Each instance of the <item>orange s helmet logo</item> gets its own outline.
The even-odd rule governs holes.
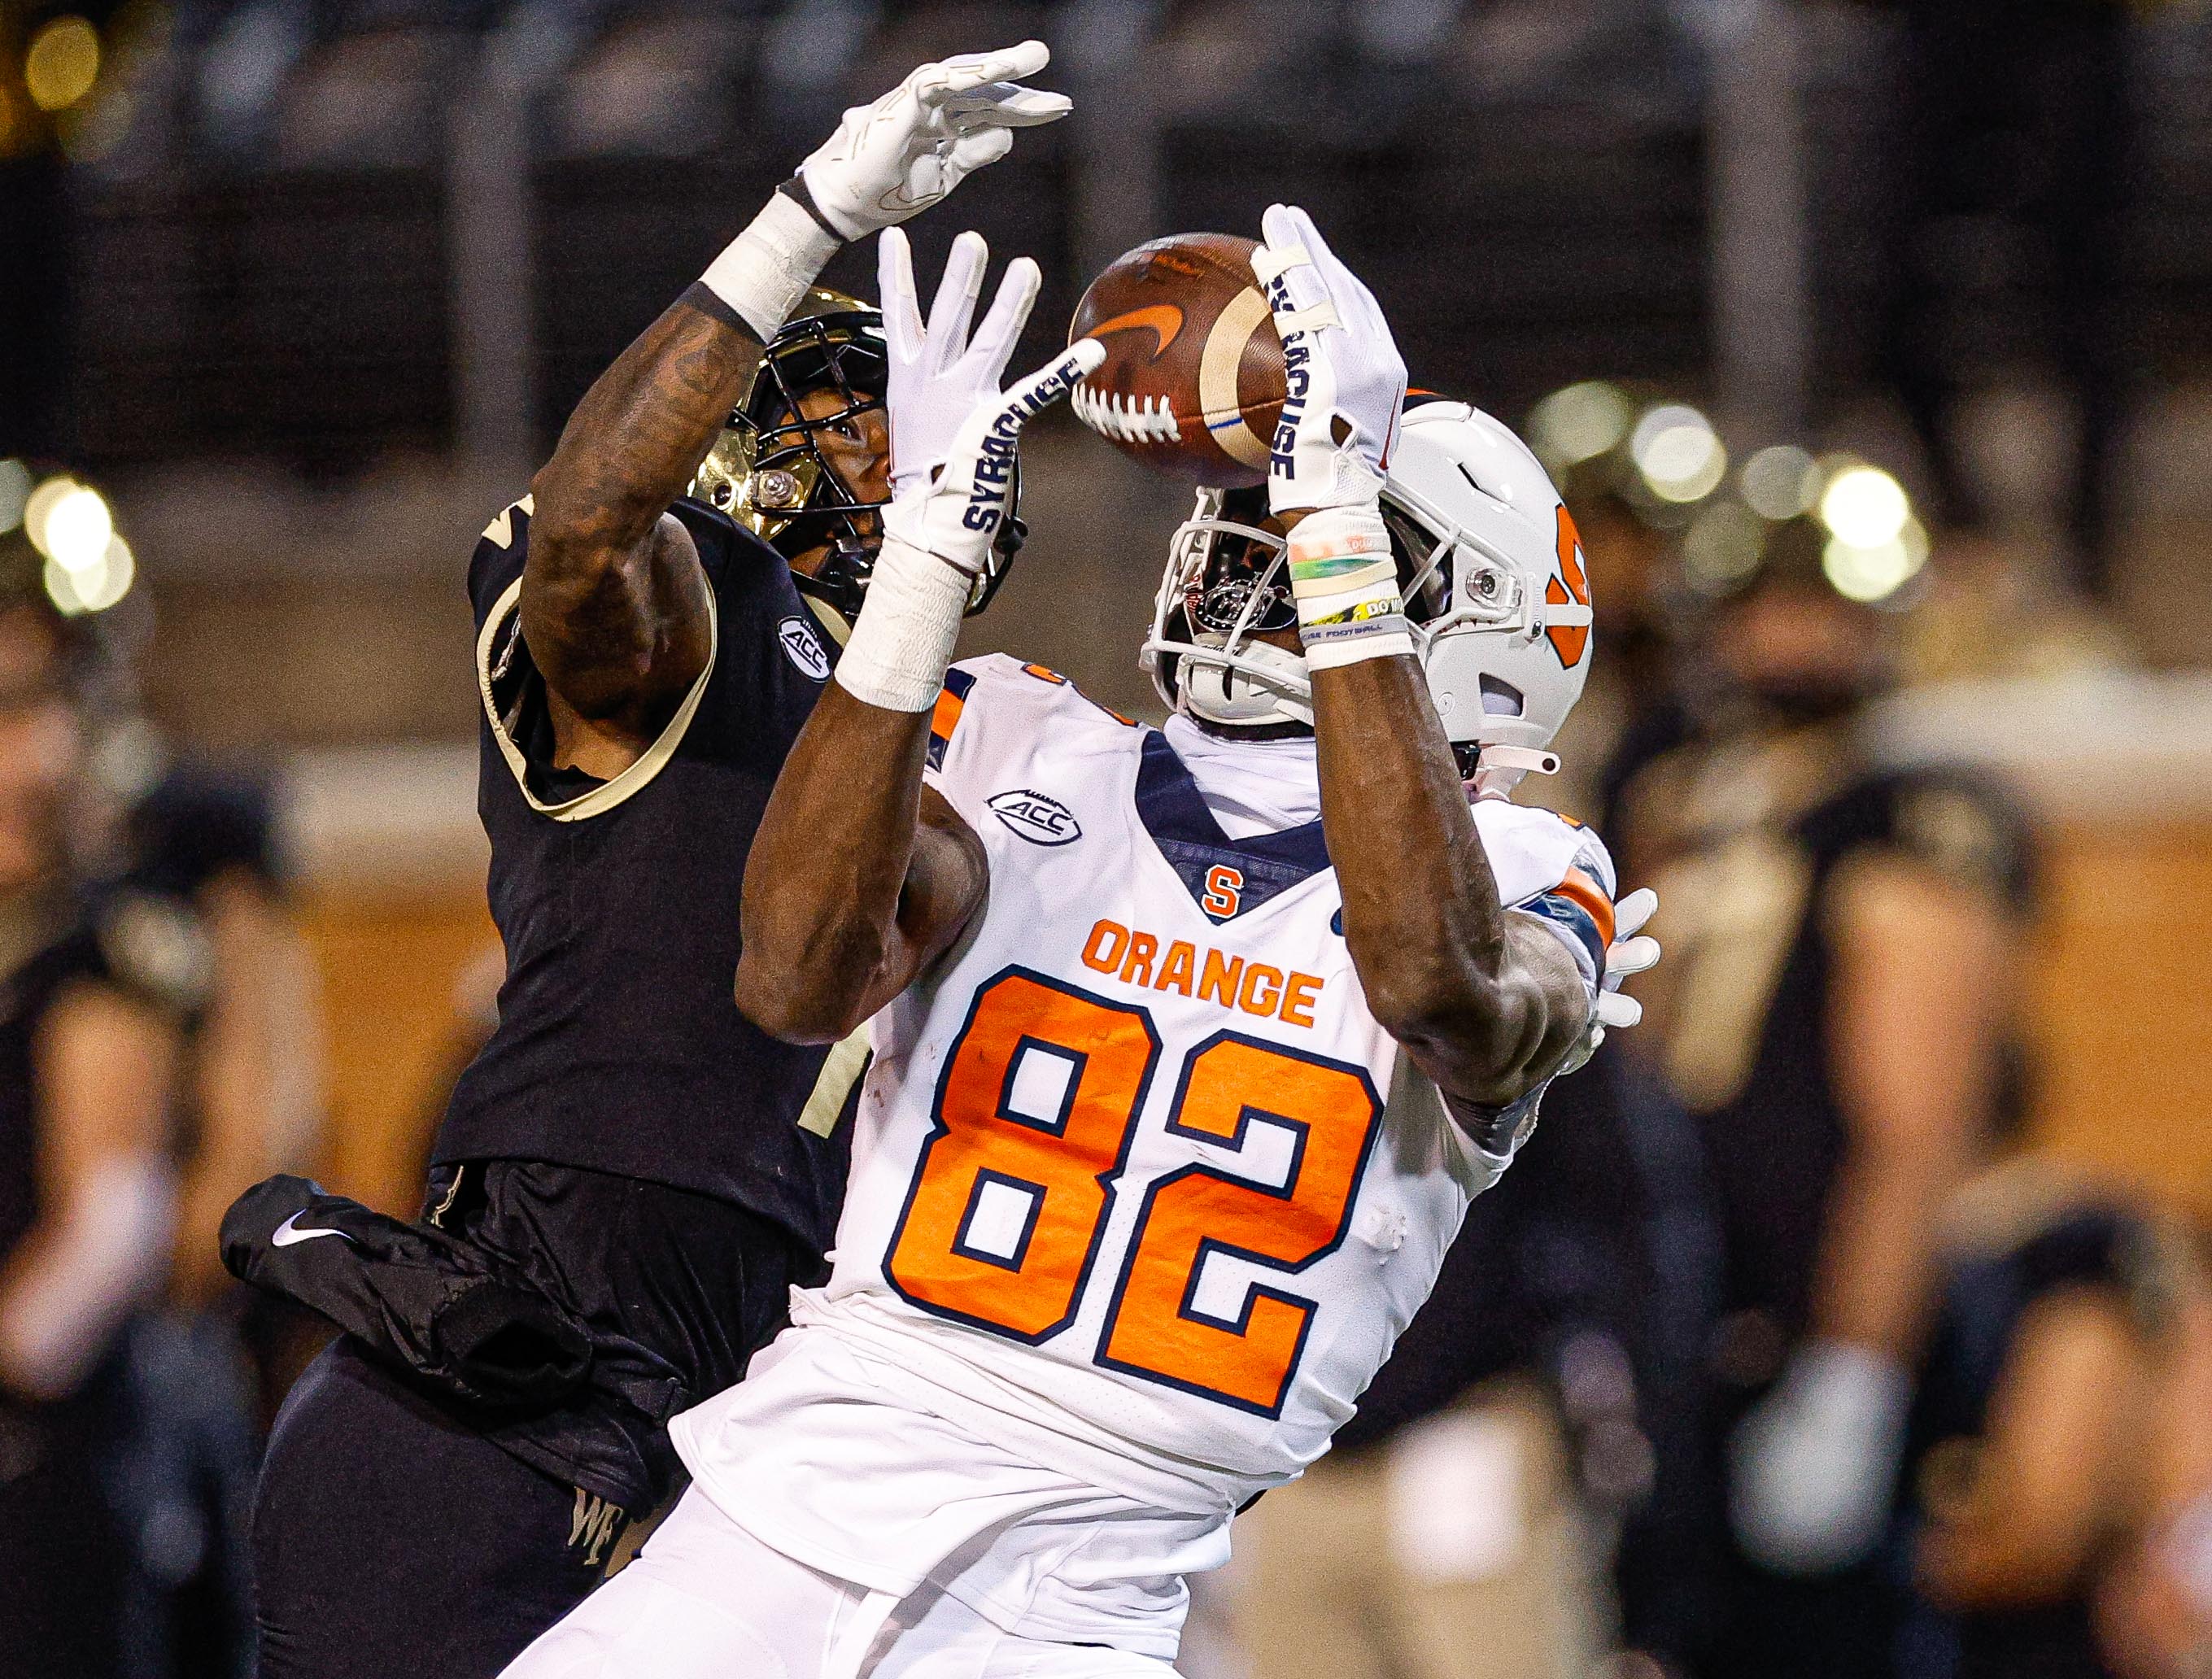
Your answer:
[[[1557,511],[1557,554],[1559,574],[1547,581],[1546,601],[1555,605],[1590,604],[1590,591],[1578,532],[1566,508],[1562,504]],[[1553,625],[1546,632],[1564,667],[1571,669],[1581,661],[1586,653],[1590,633],[1589,625]]]

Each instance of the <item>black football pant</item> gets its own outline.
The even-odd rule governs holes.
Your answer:
[[[526,1465],[340,1339],[319,1354],[294,1387],[278,1415],[266,1455],[253,1523],[261,1679],[489,1679],[597,1584],[623,1519],[614,1507]]]

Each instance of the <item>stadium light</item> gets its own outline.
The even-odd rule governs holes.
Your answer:
[[[1616,447],[1628,429],[1631,406],[1620,388],[1605,381],[1586,381],[1565,387],[1544,398],[1531,411],[1529,421],[1530,441],[1539,455],[1562,469],[1599,456]]]
[[[1925,563],[1929,546],[1925,529],[1908,514],[1895,534],[1881,544],[1853,545],[1839,536],[1832,538],[1823,551],[1822,569],[1831,585],[1847,599],[1863,604],[1876,604],[1887,600],[1919,574]]]
[[[1832,474],[1820,498],[1820,519],[1833,536],[1849,547],[1863,550],[1881,549],[1899,540],[1911,516],[1910,503],[1902,487],[1892,475],[1880,468],[1862,464],[1845,466]]]
[[[1759,450],[1746,462],[1741,478],[1743,498],[1753,513],[1771,522],[1782,522],[1810,511],[1819,494],[1819,471],[1812,457],[1805,450],[1790,445],[1774,445]]]
[[[1696,410],[1683,405],[1663,405],[1650,411],[1638,423],[1631,439],[1631,456],[1650,490],[1663,500],[1681,504],[1699,501],[1717,487],[1727,471],[1726,451],[1708,419]]]
[[[49,479],[32,493],[26,504],[24,522],[28,538],[42,556],[70,573],[87,571],[101,563],[115,534],[112,513],[98,492],[70,478],[64,477]]]
[[[25,56],[22,70],[24,86],[33,103],[47,113],[60,112],[84,99],[98,80],[101,51],[94,27],[82,16],[65,15],[46,24],[33,37]]]
[[[91,565],[71,571],[49,558],[41,575],[44,587],[58,610],[70,617],[106,611],[119,602],[135,581],[135,557],[126,541],[117,535]]]
[[[1700,511],[1683,538],[1682,561],[1693,588],[1716,593],[1741,581],[1757,567],[1766,542],[1766,532],[1759,514],[1741,503],[1728,499]]]

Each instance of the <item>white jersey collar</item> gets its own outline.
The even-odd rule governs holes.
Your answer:
[[[1163,732],[1192,778],[1208,810],[1228,838],[1237,839],[1295,828],[1318,819],[1321,813],[1316,742],[1310,735],[1267,740],[1242,739],[1211,733],[1184,715],[1170,717]]]

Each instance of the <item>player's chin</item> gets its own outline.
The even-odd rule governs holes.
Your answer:
[[[881,510],[870,508],[850,515],[850,528],[854,539],[872,561],[878,556],[884,541],[884,531]]]

